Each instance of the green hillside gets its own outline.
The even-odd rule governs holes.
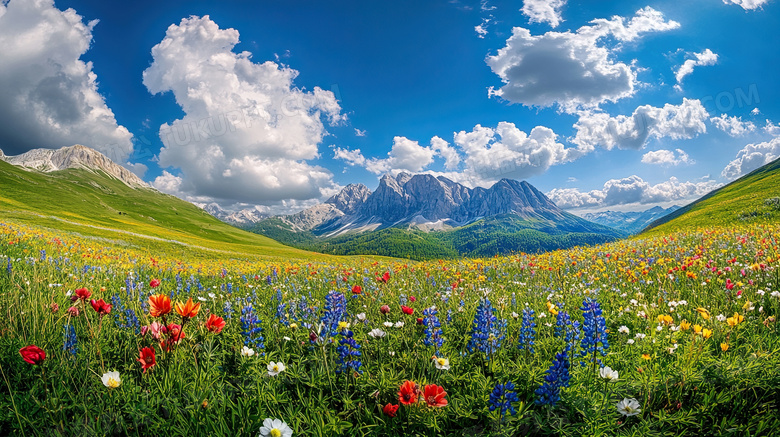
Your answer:
[[[575,228],[579,225],[575,217],[567,215],[557,225],[547,221],[524,220],[513,214],[506,214],[482,219],[465,226],[446,231],[425,232],[411,228],[390,228],[362,233],[351,233],[327,239],[309,232],[296,232],[283,222],[275,218],[262,221],[250,230],[264,235],[294,247],[336,255],[352,255],[361,254],[399,257],[421,260],[467,256],[488,256],[518,252],[535,253],[579,246],[599,244],[616,240],[624,236],[620,231],[592,223],[591,231],[572,232],[561,228]]]
[[[747,223],[777,223],[780,219],[780,160],[776,160],[719,189],[715,190],[696,201],[650,224],[643,232],[662,232],[713,226],[726,226]]]
[[[47,173],[31,171],[0,161],[0,220],[29,224],[78,233],[85,236],[109,239],[113,241],[153,250],[161,245],[188,252],[220,253],[305,259],[318,255],[285,246],[269,238],[241,230],[221,222],[196,206],[169,195],[163,194],[151,189],[134,189],[103,173],[77,169],[71,169]]]

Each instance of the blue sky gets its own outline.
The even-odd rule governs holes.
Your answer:
[[[312,206],[348,183],[363,183],[373,189],[382,173],[433,172],[466,184],[488,186],[501,177],[527,179],[563,207],[574,210],[645,209],[655,205],[681,204],[780,156],[780,91],[774,77],[780,66],[774,41],[780,22],[780,2],[775,0],[575,1],[568,0],[383,2],[341,1],[259,2],[255,1],[101,2],[78,0],[4,1],[0,22],[0,100],[0,147],[8,154],[79,143],[96,148],[134,171],[159,189],[198,203],[216,202],[229,209],[257,205],[276,213]],[[201,129],[201,138],[192,138],[191,129]]]

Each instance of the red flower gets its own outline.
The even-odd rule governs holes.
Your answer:
[[[445,406],[449,403],[445,397],[447,394],[442,387],[434,384],[432,385],[426,385],[424,389],[424,398],[428,406],[437,407],[441,407]]]
[[[388,314],[390,311],[390,307],[387,305],[382,305],[380,308],[380,312],[383,314]]]
[[[45,351],[38,347],[34,345],[30,345],[20,349],[19,352],[22,357],[24,361],[32,365],[39,365],[45,360],[46,356]]]
[[[67,310],[70,316],[77,317],[79,314],[79,310],[77,307],[73,306],[71,306]]]
[[[85,301],[91,297],[92,293],[86,288],[75,289],[74,296],[70,299],[73,301],[80,299],[83,301]]]
[[[404,314],[411,315],[414,313],[414,309],[410,307],[402,305],[401,308]]]
[[[218,317],[212,313],[207,320],[205,325],[208,331],[218,334],[222,331],[226,324],[222,317]]]
[[[89,302],[93,308],[101,317],[110,313],[112,305],[108,304],[101,299],[96,301],[94,299]]]
[[[161,285],[161,281],[158,279],[152,279],[149,284],[151,288],[156,288],[160,286]]]
[[[417,317],[416,322],[419,325],[423,325],[424,323],[424,319],[422,318],[418,318]]]
[[[147,369],[154,367],[156,364],[155,356],[155,352],[153,348],[149,347],[145,347],[140,350],[139,358],[136,360],[141,363],[144,374]]]
[[[383,407],[383,413],[390,417],[396,417],[397,411],[400,405],[396,405],[388,404]]]
[[[415,302],[416,301],[416,297],[412,296],[410,296],[409,299],[411,302]]]
[[[358,285],[356,285],[352,287],[352,293],[357,295],[362,293],[362,287]]]
[[[419,388],[415,382],[411,381],[405,381],[400,387],[398,392],[399,398],[399,403],[406,405],[411,405],[415,403],[418,399],[419,393]]]
[[[389,272],[385,272],[381,277],[378,277],[376,278],[378,282],[380,282],[387,283],[388,282],[390,278],[390,274]]]
[[[184,338],[185,338],[185,334],[180,325],[174,324],[172,323],[167,326],[167,333],[169,337],[169,342],[173,343],[177,343]]]

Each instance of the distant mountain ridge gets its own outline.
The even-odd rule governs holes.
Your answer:
[[[68,169],[81,169],[92,171],[99,170],[121,181],[131,188],[150,188],[150,186],[129,170],[115,163],[110,159],[98,151],[82,145],[76,145],[57,149],[34,149],[19,155],[13,156],[5,155],[0,149],[0,159],[17,166],[46,173]]]
[[[542,250],[546,247],[560,248],[569,245],[609,241],[625,236],[623,232],[591,222],[561,210],[549,198],[525,181],[502,179],[489,188],[469,188],[444,177],[425,174],[411,174],[402,172],[395,176],[385,175],[380,179],[377,189],[372,192],[363,184],[351,184],[323,203],[291,215],[277,216],[262,220],[249,229],[291,245],[313,250],[323,250],[341,254],[357,254],[352,250],[358,246],[376,255],[404,256],[382,246],[403,246],[405,250],[417,250],[408,240],[416,240],[431,253],[463,255],[527,250]],[[525,242],[536,242],[526,245],[520,234],[526,235]]]
[[[679,209],[679,206],[675,205],[667,208],[663,208],[658,206],[643,211],[631,212],[607,211],[592,213],[586,213],[581,215],[584,219],[620,230],[630,234],[639,233],[652,222]]]

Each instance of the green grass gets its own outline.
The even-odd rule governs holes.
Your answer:
[[[318,255],[288,247],[266,237],[244,231],[221,222],[196,206],[171,196],[149,189],[132,189],[121,182],[102,173],[71,169],[49,173],[29,171],[0,161],[0,217],[14,222],[38,225],[82,235],[125,242],[152,251],[162,244],[180,245],[182,250],[188,250],[271,257],[290,257],[298,259],[317,259]]]
[[[780,222],[780,210],[770,199],[780,197],[780,159],[758,169],[682,208],[650,224],[644,232],[656,234],[682,229],[704,228],[714,226],[729,226],[750,223],[775,223]]]

